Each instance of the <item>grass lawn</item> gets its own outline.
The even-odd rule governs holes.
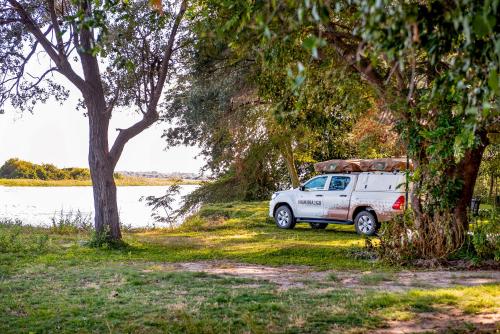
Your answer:
[[[6,179],[0,178],[0,186],[8,186],[45,187],[72,186],[91,186],[92,184],[91,180],[46,180],[24,179]],[[178,182],[172,179],[155,178],[127,177],[129,176],[115,179],[116,186],[167,186]],[[193,180],[183,180],[179,183],[184,185],[191,184],[199,184],[201,181]]]
[[[55,332],[80,333],[102,332],[119,333],[321,333],[370,332],[403,323],[412,323],[429,314],[450,315],[450,330],[465,333],[475,327],[474,319],[500,311],[500,286],[497,282],[480,284],[490,273],[475,273],[467,282],[479,282],[467,287],[459,274],[450,274],[454,283],[446,286],[425,285],[423,273],[409,273],[411,284],[403,289],[390,289],[393,283],[403,279],[401,268],[387,266],[374,261],[364,247],[364,241],[348,226],[331,226],[325,231],[310,230],[305,224],[290,231],[277,229],[266,217],[266,203],[232,203],[223,205],[205,206],[196,216],[189,218],[183,226],[174,230],[128,231],[123,235],[130,248],[122,250],[91,249],[82,245],[89,235],[81,233],[5,225],[0,225],[0,333],[30,332],[37,333]],[[260,276],[260,271],[272,272],[274,276]],[[291,284],[282,284],[281,280],[291,280]],[[461,323],[452,323],[461,316]],[[208,265],[212,270],[204,270]]]

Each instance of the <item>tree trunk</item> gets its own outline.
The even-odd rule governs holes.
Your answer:
[[[467,211],[471,204],[475,186],[483,154],[488,143],[487,132],[485,131],[478,132],[479,140],[477,147],[470,149],[466,151],[462,160],[457,167],[457,173],[463,182],[458,201],[453,213],[456,223],[464,229],[464,231],[468,231],[469,225]]]
[[[420,148],[414,158],[415,165],[420,168],[420,177],[414,185],[411,195],[411,202],[415,219],[415,226],[419,237],[413,244],[415,255],[422,258],[441,258],[447,256],[461,247],[469,227],[468,212],[471,202],[483,154],[488,142],[485,131],[476,133],[479,141],[475,147],[466,151],[460,161],[456,164],[452,161],[446,164],[441,175],[437,176],[428,169],[427,156],[424,146]],[[437,197],[432,192],[437,188],[444,191],[448,181],[454,182],[459,181],[461,186],[453,202],[445,202],[452,199]]]
[[[285,141],[282,146],[282,154],[285,160],[288,172],[291,180],[292,186],[294,188],[296,188],[300,186],[300,182],[294,160],[293,149],[289,140],[285,140]]]
[[[113,174],[115,165],[109,153],[108,135],[109,123],[109,116],[106,111],[104,97],[100,98],[95,98],[90,101],[86,100],[86,105],[88,109],[89,121],[89,164],[93,188],[95,216],[95,228],[97,233],[107,233],[106,237],[112,240],[121,240],[121,235],[118,211],[116,187]]]

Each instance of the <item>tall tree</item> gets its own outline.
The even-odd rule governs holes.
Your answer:
[[[314,58],[321,59],[325,48],[335,51],[337,61],[336,66],[352,73],[358,73],[362,79],[373,87],[386,112],[398,126],[417,168],[414,178],[416,187],[412,197],[412,204],[419,236],[432,240],[435,233],[441,234],[443,243],[421,242],[426,247],[420,255],[427,257],[443,256],[461,246],[468,228],[467,210],[469,206],[483,153],[488,144],[487,133],[499,132],[499,46],[498,4],[494,1],[479,2],[470,0],[409,2],[405,1],[345,1],[333,2],[320,0],[300,2],[282,0],[267,3],[255,19],[271,49],[278,40],[294,38],[294,31],[308,29],[311,35],[303,42]],[[275,25],[288,27],[284,35],[280,29],[272,30]]]
[[[208,167],[217,175],[237,160],[248,162],[244,164],[238,162],[235,172],[254,167],[245,159],[267,147],[267,160],[272,161],[278,170],[285,166],[292,186],[298,186],[300,181],[311,169],[311,162],[333,157],[348,157],[353,151],[348,139],[349,132],[356,117],[370,106],[372,102],[369,98],[361,98],[370,95],[370,87],[359,83],[357,74],[347,74],[332,69],[331,59],[325,57],[323,61],[313,61],[308,68],[309,75],[304,75],[299,94],[290,88],[298,86],[294,74],[305,70],[304,66],[297,67],[297,60],[309,63],[312,59],[299,38],[306,38],[309,33],[306,28],[295,32],[294,38],[278,40],[270,47],[260,44],[261,32],[253,28],[248,20],[259,14],[259,10],[266,2],[259,2],[251,6],[245,1],[206,1],[198,6],[199,14],[192,26],[192,48],[184,48],[187,72],[179,80],[186,83],[183,89],[179,89],[168,115],[168,119],[175,119],[179,122],[165,135],[172,143],[199,144],[204,148],[203,154],[208,157]],[[274,25],[273,29],[287,30],[286,26]],[[256,143],[261,145],[259,150],[249,148]],[[276,152],[282,157],[276,165]]]
[[[59,73],[81,92],[89,126],[89,152],[88,156],[93,186],[95,214],[95,228],[98,233],[107,233],[108,239],[121,240],[117,201],[116,187],[113,177],[115,167],[127,142],[156,122],[159,118],[158,109],[172,64],[172,55],[177,48],[181,23],[187,8],[187,0],[177,3],[168,2],[160,11],[158,7],[161,2],[154,1],[156,8],[152,8],[148,1],[90,0],[0,0],[0,66],[2,74],[0,78],[0,108],[10,101],[14,107],[22,109],[33,109],[37,102],[44,102],[51,96],[60,101],[68,97],[68,91],[53,73]],[[116,129],[120,132],[111,147],[108,141],[110,117],[117,108],[134,106],[142,117],[138,122],[125,129]],[[42,53],[45,57],[42,62],[43,71],[33,74],[31,63],[34,57],[40,58]]]

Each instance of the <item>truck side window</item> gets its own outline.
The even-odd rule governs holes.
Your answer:
[[[345,190],[348,185],[350,181],[350,177],[342,176],[332,176],[329,187],[330,192],[331,191],[340,191]]]
[[[307,182],[304,186],[304,190],[324,190],[324,188],[327,178],[327,176],[322,176],[324,177],[318,177],[311,180]]]

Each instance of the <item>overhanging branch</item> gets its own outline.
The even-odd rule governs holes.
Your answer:
[[[8,0],[11,5],[18,14],[22,23],[24,24],[27,29],[35,38],[49,56],[54,62],[62,74],[79,89],[83,92],[87,90],[87,86],[84,80],[78,75],[74,71],[68,61],[65,57],[60,57],[56,50],[57,48],[51,43],[33,20],[29,14],[19,2],[15,0]]]
[[[160,99],[167,76],[175,42],[177,33],[182,19],[187,9],[187,0],[183,0],[171,30],[158,75],[157,81],[150,94],[149,100],[147,104],[147,110],[143,115],[142,119],[127,129],[121,129],[110,151],[110,154],[113,165],[116,165],[126,143],[131,139],[155,123],[159,118],[157,110],[157,106]]]

